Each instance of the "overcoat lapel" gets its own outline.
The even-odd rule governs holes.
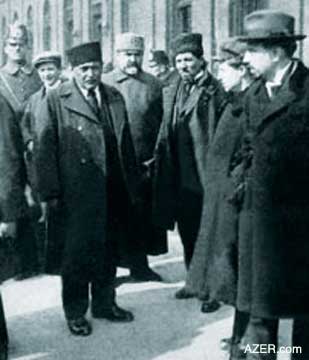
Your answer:
[[[176,101],[177,91],[181,80],[179,77],[178,81],[173,82],[171,85],[163,88],[163,107],[165,112],[164,116],[166,120],[167,118],[171,123],[173,119],[173,114],[174,108]]]
[[[301,64],[298,64],[296,69],[294,73],[287,80],[283,85],[275,99],[271,101],[265,100],[265,96],[267,96],[265,86],[261,83],[253,95],[259,100],[253,101],[251,111],[252,117],[256,119],[255,125],[258,131],[262,129],[274,119],[275,119],[274,114],[277,113],[287,107],[294,102],[298,98],[299,92],[299,88],[301,88],[305,78],[308,74],[304,70]]]
[[[60,95],[63,99],[64,106],[71,111],[83,116],[89,120],[98,123],[102,123],[98,117],[95,112],[87,102],[87,101],[82,94],[78,88],[74,81],[68,83],[63,86],[61,90]]]

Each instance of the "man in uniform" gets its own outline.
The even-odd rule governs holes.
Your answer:
[[[197,33],[179,35],[174,42],[175,65],[179,75],[170,86],[165,87],[163,91],[164,117],[155,153],[156,165],[154,219],[163,228],[172,229],[177,221],[179,233],[183,244],[185,265],[188,270],[192,258],[195,244],[199,229],[203,199],[202,177],[204,176],[205,161],[208,145],[212,138],[220,113],[221,102],[224,93],[216,79],[207,71],[207,64],[203,57],[202,35]],[[176,298],[183,299],[193,296],[183,288],[176,292]],[[211,311],[218,308],[218,304],[214,300],[209,307]]]
[[[73,335],[88,336],[91,332],[91,326],[85,317],[89,304],[89,287],[91,292],[91,311],[94,318],[102,318],[118,322],[129,322],[133,320],[132,313],[121,308],[116,304],[115,297],[114,281],[116,273],[116,264],[114,250],[114,235],[113,220],[121,210],[122,204],[117,197],[120,190],[118,184],[124,184],[125,188],[120,191],[127,194],[134,204],[138,196],[137,165],[123,98],[117,90],[100,82],[102,71],[102,58],[100,44],[95,42],[82,44],[71,49],[67,53],[72,69],[73,79],[64,83],[48,92],[45,104],[41,112],[41,130],[38,141],[38,148],[36,157],[38,188],[41,199],[61,211],[63,227],[61,257],[60,269],[62,278],[62,299],[65,315],[69,329]],[[47,246],[54,250],[54,246]]]
[[[248,360],[272,360],[277,358],[278,326],[280,318],[294,318],[293,333],[293,346],[302,346],[301,354],[292,354],[292,359],[309,359],[309,353],[309,304],[309,283],[307,274],[309,266],[309,192],[308,188],[309,178],[309,72],[302,62],[293,57],[296,47],[296,41],[304,39],[305,35],[294,33],[295,19],[290,15],[277,11],[263,10],[250,13],[245,19],[245,35],[240,39],[246,42],[247,48],[243,61],[247,63],[252,73],[261,78],[250,90],[244,109],[247,117],[246,149],[251,153],[251,165],[247,173],[244,204],[240,214],[239,263],[237,309],[250,313],[248,333],[249,341],[246,352]],[[254,351],[254,344],[267,345],[268,351]]]
[[[140,181],[143,189],[142,199],[139,209],[135,207],[129,211],[131,215],[129,228],[130,244],[120,244],[120,250],[123,254],[131,273],[132,278],[139,281],[160,281],[161,277],[150,268],[148,263],[147,254],[156,255],[161,254],[167,251],[166,232],[153,226],[151,218],[152,200],[152,173],[153,153],[162,117],[162,99],[161,84],[158,79],[142,70],[142,66],[144,50],[144,37],[131,33],[124,33],[116,36],[117,65],[116,69],[103,77],[103,81],[117,88],[124,97],[128,113],[130,126],[139,167],[142,169]]]
[[[8,34],[5,43],[4,51],[7,57],[6,64],[0,70],[0,91],[10,104],[19,122],[21,121],[25,107],[30,96],[37,91],[38,91],[42,84],[37,71],[31,65],[27,63],[27,56],[29,41],[27,29],[23,24],[16,22],[9,26]],[[21,261],[21,267],[19,277],[20,279],[28,277],[37,272],[37,262],[36,245],[34,229],[36,225],[28,213],[24,217],[18,220],[17,229],[17,240]],[[26,193],[29,206],[34,206],[30,187],[26,186]]]

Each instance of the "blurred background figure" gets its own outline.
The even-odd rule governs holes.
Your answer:
[[[114,68],[113,64],[112,62],[108,62],[103,64],[103,68],[102,72],[105,73],[103,74],[111,72]]]
[[[166,52],[162,50],[157,50],[153,49],[150,53],[148,67],[149,65],[150,72],[160,80],[163,84],[163,86],[167,86],[171,81],[173,77],[176,73],[176,71],[171,69],[170,66],[169,58]]]

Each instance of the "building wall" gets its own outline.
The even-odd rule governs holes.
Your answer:
[[[114,41],[116,34],[122,32],[122,6],[127,5],[128,11],[128,31],[136,32],[144,35],[146,42],[146,52],[145,57],[147,58],[150,48],[167,49],[173,36],[177,34],[179,27],[175,22],[175,6],[177,0],[128,0],[127,4],[122,0],[102,0],[102,43],[104,62],[113,61],[115,56]],[[229,5],[231,0],[179,0],[178,3],[185,2],[192,5],[192,31],[203,33],[205,56],[210,62],[212,57],[216,53],[219,43],[229,35]],[[3,23],[12,23],[15,13],[22,22],[26,23],[28,7],[32,5],[33,13],[33,56],[43,50],[43,14],[44,0],[1,0],[0,5],[0,46],[3,50],[4,40],[4,34]],[[268,0],[269,7],[283,10],[295,16],[296,20],[296,30],[309,34],[309,5],[307,0]],[[89,9],[91,0],[74,0],[74,10],[73,43],[76,44],[91,40],[90,26],[91,22]],[[51,11],[51,48],[64,54],[64,15],[63,10],[64,0],[49,0]],[[302,55],[305,63],[309,64],[309,41],[307,38],[299,47],[298,55]],[[4,58],[2,50],[0,53],[0,62],[2,63]]]

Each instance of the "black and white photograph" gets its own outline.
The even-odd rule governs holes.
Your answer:
[[[0,0],[0,360],[309,360],[309,36],[309,0]]]

